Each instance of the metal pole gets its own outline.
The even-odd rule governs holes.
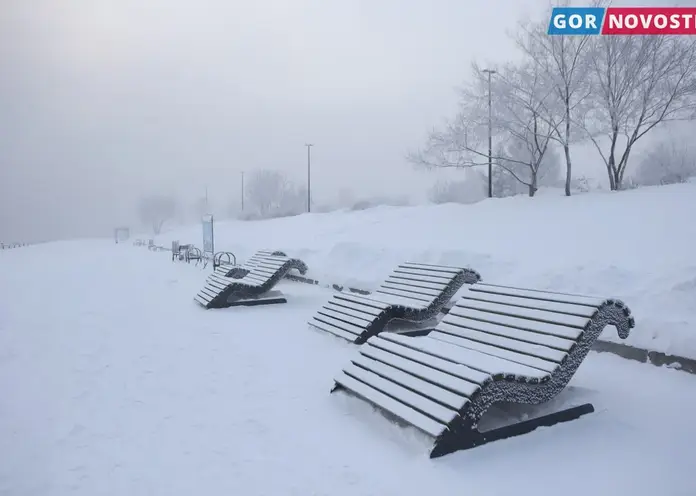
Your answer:
[[[244,198],[245,194],[244,179],[244,173],[242,170],[241,175],[241,207],[242,213],[244,210]]]
[[[314,144],[306,144],[307,150],[307,213],[311,212],[311,148]]]
[[[488,143],[489,147],[488,152],[488,196],[490,199],[493,195],[492,194],[492,116],[491,93],[491,75],[497,72],[494,70],[485,69],[482,71],[488,73]]]

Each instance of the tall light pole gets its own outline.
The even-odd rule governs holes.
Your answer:
[[[492,196],[492,116],[491,93],[491,75],[496,73],[496,70],[485,69],[482,71],[488,74],[488,149],[488,197],[491,198]]]
[[[245,194],[244,179],[244,171],[241,171],[241,207],[242,213],[244,210],[244,198]]]
[[[304,144],[307,148],[307,213],[311,212],[311,147],[315,145],[312,144]]]

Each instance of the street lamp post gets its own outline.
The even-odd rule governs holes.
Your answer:
[[[244,198],[245,194],[244,179],[244,171],[241,171],[241,210],[243,213],[244,209]]]
[[[311,147],[315,145],[312,144],[304,144],[307,148],[307,213],[311,212]]]
[[[492,196],[492,116],[491,93],[491,75],[496,73],[496,70],[485,69],[482,71],[488,74],[488,197],[491,198]]]

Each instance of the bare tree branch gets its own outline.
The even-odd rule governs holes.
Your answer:
[[[592,43],[592,106],[588,108],[582,120],[582,129],[598,151],[605,164],[612,190],[621,189],[631,153],[636,142],[658,126],[669,121],[694,119],[696,107],[696,41],[677,36],[618,36],[595,38]]]

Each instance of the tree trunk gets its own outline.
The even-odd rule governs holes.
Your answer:
[[[572,172],[570,152],[569,144],[570,136],[570,104],[569,99],[566,95],[565,104],[566,113],[565,118],[565,139],[563,144],[566,163],[566,170],[565,193],[566,196],[571,196],[571,192],[570,188],[571,184]]]
[[[566,161],[566,170],[565,193],[566,196],[571,196],[571,184],[572,172],[570,152],[567,142],[564,146],[564,150]]]
[[[616,191],[617,187],[616,186],[616,179],[614,173],[615,168],[614,166],[615,160],[614,156],[612,151],[612,153],[609,157],[607,165],[607,169],[610,186],[610,191]]]
[[[528,185],[529,191],[529,197],[534,197],[538,189],[537,184],[537,173],[533,171],[530,184]]]
[[[616,180],[617,190],[621,189],[623,185],[624,174],[626,169],[627,163],[629,159],[631,151],[632,145],[630,142],[626,147],[620,163],[616,170]]]

